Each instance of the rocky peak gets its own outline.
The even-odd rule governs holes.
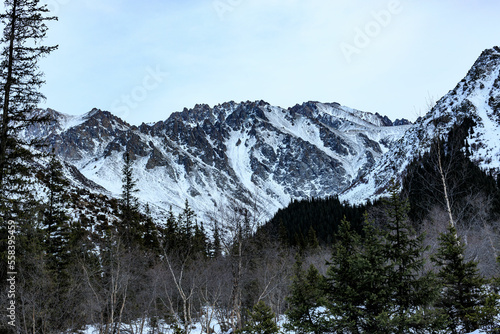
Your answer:
[[[100,126],[109,129],[113,127],[118,127],[124,130],[131,127],[131,125],[124,121],[120,118],[114,115],[108,111],[100,110],[102,109],[93,108],[91,111],[84,115],[83,119],[86,121],[82,124],[85,126]]]
[[[484,78],[498,67],[500,63],[500,47],[495,47],[493,48],[484,50],[480,56],[476,61],[464,79],[466,81],[476,81]]]
[[[363,178],[356,181],[354,185],[344,193],[343,198],[351,201],[358,202],[383,195],[387,186],[387,181],[394,177],[400,177],[404,174],[406,166],[415,158],[422,155],[429,150],[432,142],[437,136],[444,137],[456,126],[460,126],[463,122],[471,120],[476,124],[467,139],[472,151],[470,158],[483,169],[489,171],[494,175],[500,172],[500,144],[500,80],[500,48],[494,47],[483,52],[462,80],[458,83],[456,87],[439,100],[433,108],[424,116],[418,119],[415,125],[411,127],[392,149],[383,156]]]
[[[250,127],[256,123],[262,120],[266,121],[268,120],[262,108],[270,105],[268,103],[261,100],[261,101],[250,102],[250,101],[239,103],[234,109],[226,118],[225,122],[231,129],[235,130],[239,130],[243,127]]]
[[[204,121],[208,119],[210,120],[214,118],[212,109],[209,105],[205,104],[197,104],[191,109],[184,108],[182,112],[173,114],[173,117],[176,118],[182,119],[182,121],[189,123],[193,123],[197,124]]]
[[[384,115],[385,116],[380,115],[379,113],[375,113],[375,115],[379,117],[381,121],[384,126],[393,126],[394,124],[388,117]]]
[[[396,119],[393,123],[393,127],[394,126],[408,125],[412,124],[412,122],[404,118],[400,119]]]
[[[290,114],[293,118],[296,114],[299,114],[308,117],[313,118],[316,116],[317,112],[317,102],[311,101],[307,101],[309,102],[302,103],[301,105],[297,104],[294,106],[288,109],[290,113]]]
[[[130,125],[108,112],[96,108],[81,116],[70,116],[53,112],[58,121],[51,125],[57,128],[47,139],[60,157],[80,170],[83,175],[113,193],[120,193],[121,166],[125,152],[129,153],[135,169],[141,177],[138,181],[142,199],[166,209],[170,206],[182,206],[186,198],[201,211],[205,208],[213,208],[213,203],[237,201],[243,205],[255,205],[255,195],[259,198],[257,203],[268,215],[287,204],[291,199],[327,196],[334,194],[345,187],[359,172],[371,166],[385,149],[386,142],[392,141],[399,132],[385,130],[362,119],[369,118],[367,114],[332,103],[307,102],[286,110],[261,100],[236,103],[232,101],[211,107],[203,103],[171,115],[167,120],[135,127]],[[347,132],[332,126],[336,118],[340,123],[367,124],[361,131]],[[328,117],[328,122],[321,118]],[[359,135],[362,130],[368,131]]]

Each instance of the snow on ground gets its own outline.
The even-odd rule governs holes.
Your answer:
[[[141,324],[125,325],[123,327],[124,330],[129,330],[127,332],[131,334],[150,333],[156,332],[147,323],[141,328]],[[278,325],[280,329],[280,333],[285,334],[295,334],[295,331],[289,331],[284,329],[284,325],[286,322],[286,317],[282,316],[278,321]],[[202,334],[206,333],[201,323],[194,323],[191,329],[191,334]],[[100,329],[96,326],[88,326],[83,332],[82,334],[98,334]],[[220,327],[216,322],[210,323],[210,327],[213,329],[213,333],[220,334],[228,334],[231,332],[222,332]],[[161,330],[160,333],[174,333],[174,329],[165,324],[161,324],[160,327]],[[489,332],[479,329],[471,332],[463,334],[485,334]],[[142,332],[140,331],[142,328]]]

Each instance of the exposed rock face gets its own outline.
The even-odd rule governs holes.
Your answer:
[[[82,116],[70,116],[47,110],[54,120],[48,126],[32,129],[31,133],[43,136],[61,159],[74,166],[87,178],[116,195],[121,192],[121,170],[124,154],[128,152],[133,163],[141,200],[162,208],[182,207],[186,198],[199,211],[211,211],[214,206],[229,202],[236,202],[247,207],[256,206],[267,217],[292,199],[334,195],[348,187],[353,180],[373,166],[394,140],[399,138],[409,126],[394,126],[388,118],[343,107],[336,103],[307,102],[287,110],[272,106],[263,101],[237,103],[230,102],[215,106],[201,105],[172,114],[167,120],[151,124],[143,124],[138,127],[130,125],[108,112],[95,109]]]

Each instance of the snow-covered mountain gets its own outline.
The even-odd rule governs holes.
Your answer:
[[[233,203],[262,212],[262,218],[267,218],[292,200],[341,194],[341,199],[356,203],[383,196],[391,179],[401,177],[409,163],[415,158],[429,150],[432,140],[438,135],[444,136],[465,119],[471,119],[476,123],[467,140],[471,149],[471,159],[484,169],[497,174],[500,170],[500,48],[496,47],[484,51],[462,81],[452,90],[437,102],[430,112],[413,124],[405,120],[390,121],[387,117],[352,109],[336,103],[309,102],[286,109],[270,105],[263,101],[235,103],[229,102],[215,106],[201,105],[175,113],[164,121],[137,126],[131,125],[106,111],[95,109],[81,116],[70,116],[50,109],[39,111],[49,114],[53,121],[45,126],[35,126],[21,135],[45,138],[50,147],[64,162],[75,185],[97,193],[118,197],[121,192],[121,173],[125,152],[130,154],[139,191],[138,198],[156,210],[181,209],[186,199],[197,212],[210,212],[221,205]]]
[[[157,209],[182,208],[186,198],[197,212],[210,212],[217,206],[235,202],[245,207],[257,207],[265,219],[294,199],[321,197],[338,194],[373,167],[394,142],[411,126],[406,120],[392,122],[386,117],[356,110],[333,103],[308,102],[288,109],[272,106],[263,101],[238,103],[230,102],[212,107],[201,105],[172,114],[167,120],[138,126],[131,125],[106,111],[95,109],[81,116],[71,116],[48,109],[42,112],[49,113],[53,120],[49,125],[33,127],[25,136],[43,137],[58,156],[68,164],[73,166],[93,184],[98,185],[115,198],[121,194],[121,172],[125,151],[130,155],[141,201]],[[101,188],[94,187],[94,191],[103,192]]]
[[[370,171],[360,178],[347,190],[340,197],[352,203],[362,202],[369,198],[374,199],[383,195],[391,178],[401,178],[407,166],[412,160],[425,152],[429,151],[432,140],[437,136],[445,136],[456,125],[460,125],[467,117],[477,123],[470,132],[467,140],[470,146],[471,160],[477,163],[483,170],[490,171],[495,175],[500,172],[500,47],[496,47],[484,51],[461,82],[436,103],[434,107],[402,136],[390,151],[386,152],[372,167]]]

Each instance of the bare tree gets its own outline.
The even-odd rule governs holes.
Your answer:
[[[234,332],[242,327],[242,298],[243,280],[250,258],[248,251],[252,234],[257,228],[259,224],[259,210],[256,209],[251,212],[247,209],[237,204],[230,205],[220,205],[214,211],[209,214],[211,224],[220,230],[222,251],[224,256],[229,260],[231,266],[232,282],[229,305],[228,323]]]
[[[219,322],[223,326],[224,316],[221,316],[225,307],[226,292],[231,289],[231,279],[229,263],[221,256],[199,263],[200,276],[197,291],[197,298],[199,299],[200,311],[199,320],[202,326],[202,331],[208,334],[214,333],[213,327],[215,322]]]
[[[163,274],[165,278],[170,278],[164,280],[164,290],[168,303],[164,304],[170,309],[172,314],[175,318],[178,325],[183,327],[184,333],[189,334],[193,323],[192,314],[194,295],[196,288],[193,269],[190,265],[191,263],[190,254],[186,254],[186,256],[179,256],[175,257],[171,254],[164,252],[163,262],[164,270]],[[173,285],[179,299],[180,297],[181,307],[180,313],[177,309],[175,299],[172,293],[169,283]]]
[[[98,325],[100,334],[116,333],[120,333],[123,316],[128,296],[130,282],[132,278],[131,267],[131,262],[132,256],[130,252],[126,252],[119,237],[111,239],[108,249],[102,250],[102,262],[99,268],[92,267],[82,262],[82,268],[86,283],[92,294],[92,303],[89,304],[92,314],[92,320]]]
[[[260,250],[260,254],[257,265],[254,271],[251,275],[256,281],[258,285],[258,294],[256,297],[256,302],[263,301],[272,308],[275,314],[283,314],[286,308],[285,299],[288,294],[288,289],[291,279],[294,261],[294,252],[290,249],[282,247],[279,243],[267,241]]]

